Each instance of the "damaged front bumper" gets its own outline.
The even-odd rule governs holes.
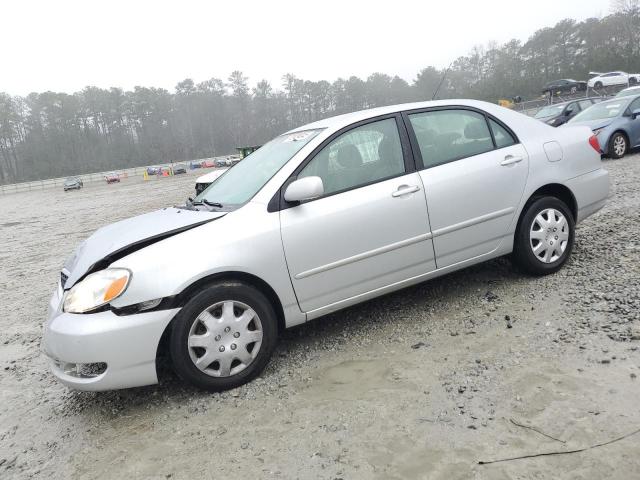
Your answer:
[[[43,329],[42,350],[47,357],[54,375],[64,384],[74,389],[96,391],[126,388],[153,384],[157,383],[156,362],[157,349],[164,330],[180,308],[162,310],[123,316],[119,316],[110,311],[104,311],[86,314],[74,314],[61,312],[61,307],[63,292],[60,286],[50,299],[48,317]]]

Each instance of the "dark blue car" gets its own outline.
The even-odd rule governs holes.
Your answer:
[[[616,159],[623,157],[630,149],[640,146],[640,95],[616,98],[593,105],[570,120],[566,125],[581,125],[590,127],[598,139],[602,153]]]

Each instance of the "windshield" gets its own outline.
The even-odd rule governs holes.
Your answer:
[[[583,121],[587,121],[613,118],[618,116],[624,112],[631,100],[622,99],[617,101],[610,101],[604,102],[594,105],[577,115],[570,121],[571,123]]]
[[[223,205],[226,208],[230,206],[236,206],[246,203],[265,185],[278,170],[322,130],[308,130],[279,136],[252,153],[226,172],[194,199],[195,203],[204,201]]]
[[[621,91],[616,94],[616,97],[623,97],[635,95],[640,95],[640,88],[633,88],[631,89],[626,89]]]
[[[536,113],[535,118],[545,118],[559,115],[563,110],[565,106],[564,104],[560,105],[553,105],[545,107]]]

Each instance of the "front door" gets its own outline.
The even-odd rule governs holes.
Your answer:
[[[423,169],[419,172],[424,185],[430,217],[437,267],[442,268],[492,252],[506,238],[524,190],[528,173],[528,156],[526,151],[509,130],[496,121],[475,110],[458,108],[435,110],[406,114],[415,150],[419,153]]]
[[[414,171],[407,149],[403,149],[398,128],[402,121],[399,115],[359,124],[338,134],[302,165],[296,177],[317,176],[323,180],[324,193],[322,197],[295,205],[288,205],[280,212],[281,232],[286,259],[293,286],[301,308],[305,312],[310,312],[425,273],[435,269],[434,256],[425,197],[419,174]]]

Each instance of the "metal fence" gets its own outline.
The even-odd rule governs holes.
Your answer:
[[[148,166],[142,166],[123,169],[110,170],[105,172],[101,172],[77,175],[71,175],[66,177],[38,180],[13,184],[0,185],[0,194],[6,194],[24,192],[47,188],[62,187],[66,179],[70,177],[78,178],[84,183],[101,182],[105,182],[105,179],[108,174],[116,173],[121,179],[138,176],[142,177],[148,168],[165,168],[175,166],[179,164],[184,165],[190,168],[191,164],[199,163],[205,160],[213,161],[217,159],[226,159],[231,156],[224,156],[180,162],[167,163],[163,164],[156,164]]]
[[[537,99],[519,102],[514,104],[513,109],[526,115],[533,116],[542,108],[546,106],[566,102],[572,100],[578,100],[582,98],[600,98],[604,100],[611,98],[620,91],[628,87],[630,85],[625,84],[616,86],[602,87],[598,89],[589,87],[584,91],[573,94],[559,94],[543,96]]]

